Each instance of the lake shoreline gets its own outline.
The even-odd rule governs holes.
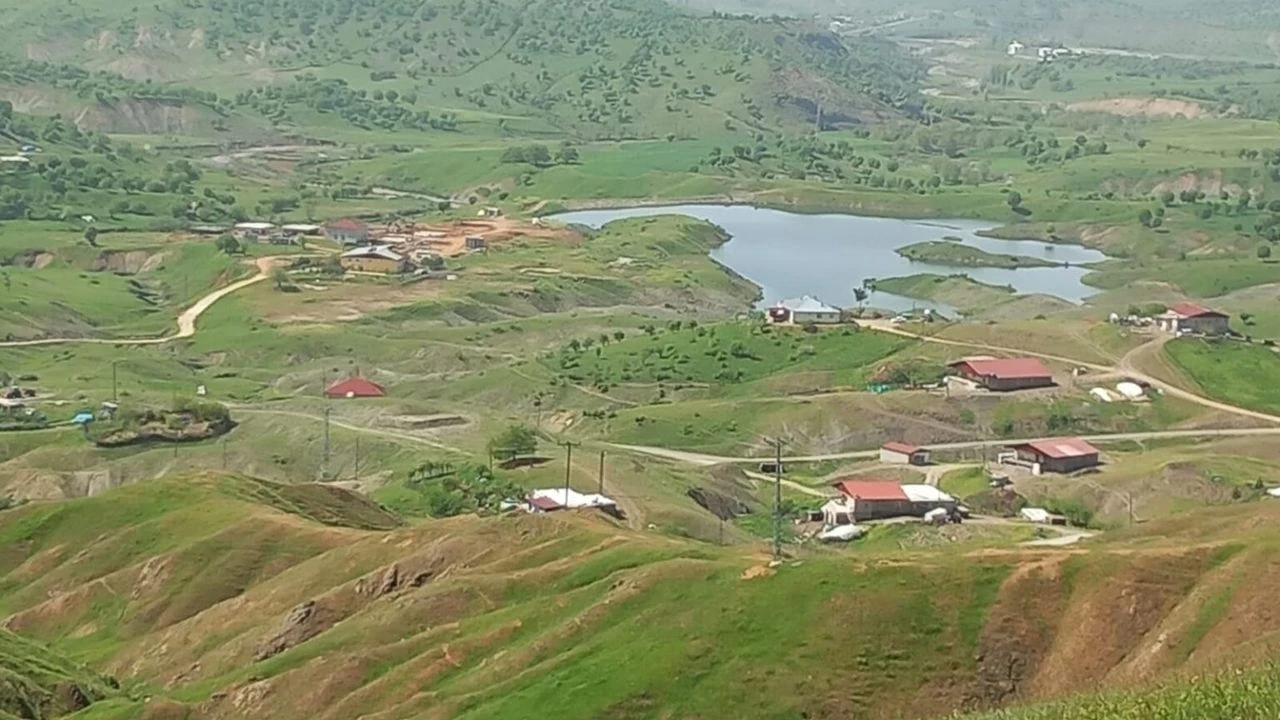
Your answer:
[[[755,204],[722,202],[711,204],[652,203],[627,207],[558,212],[547,219],[598,228],[615,220],[671,214],[695,218],[719,227],[731,239],[709,253],[712,260],[761,289],[757,310],[783,300],[809,294],[835,306],[854,306],[854,289],[871,280],[924,273],[951,275],[956,266],[906,259],[897,253],[900,248],[953,236],[957,246],[992,255],[1018,255],[1032,260],[1016,267],[965,266],[976,282],[997,286],[1012,286],[1018,294],[1046,294],[1078,305],[1097,291],[1081,280],[1091,270],[1084,266],[1107,259],[1101,252],[1078,245],[1054,245],[1051,252],[1045,244],[987,238],[980,233],[993,227],[989,222],[964,218],[932,218],[921,220],[851,214],[847,212],[802,213]],[[897,313],[921,308],[921,300],[880,291],[870,298],[871,304]],[[946,312],[953,308],[939,306],[931,309]]]

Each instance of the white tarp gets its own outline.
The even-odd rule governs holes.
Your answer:
[[[928,485],[913,485],[902,485],[902,491],[911,502],[928,502],[943,503],[956,502],[953,497],[935,487]]]
[[[601,507],[616,506],[615,501],[600,494],[584,494],[571,489],[567,489],[567,501],[566,501],[566,488],[553,488],[549,489],[535,489],[528,495],[532,498],[545,497],[560,505],[571,509],[585,507]]]
[[[849,541],[861,537],[866,533],[863,527],[855,525],[839,525],[826,530],[819,535],[820,540],[831,542]]]
[[[1273,497],[1280,498],[1280,487],[1276,488],[1272,488],[1267,490],[1266,492],[1269,496]]]
[[[1020,511],[1020,515],[1025,519],[1035,523],[1045,524],[1049,522],[1051,517],[1049,512],[1042,508],[1024,508]]]
[[[1100,401],[1106,403],[1112,402],[1114,398],[1111,392],[1104,388],[1093,388],[1090,392],[1091,396],[1095,397]]]
[[[1141,386],[1131,382],[1126,381],[1116,385],[1116,390],[1125,397],[1131,399],[1135,399],[1143,397],[1145,393]]]
[[[939,523],[948,517],[948,511],[943,508],[936,508],[924,514],[923,518],[926,523]]]

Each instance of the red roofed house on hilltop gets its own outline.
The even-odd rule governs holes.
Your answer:
[[[336,382],[325,390],[325,395],[330,398],[363,398],[382,397],[386,394],[383,387],[367,379],[360,377],[352,377]]]
[[[970,358],[957,361],[948,365],[948,369],[952,374],[957,375],[992,391],[1005,391],[1052,386],[1054,382],[1051,373],[1038,358]]]
[[[1228,315],[1197,304],[1184,302],[1173,305],[1164,313],[1156,317],[1157,325],[1161,330],[1174,333],[1191,332],[1209,335],[1224,335],[1230,332]]]
[[[368,241],[370,233],[369,225],[359,220],[348,218],[333,221],[325,225],[324,232],[326,237],[343,245],[359,245]]]
[[[930,453],[928,449],[899,442],[886,442],[880,447],[879,458],[882,463],[891,464],[928,465],[930,460]]]
[[[1100,464],[1099,450],[1080,438],[1052,438],[1010,446],[1019,461],[1031,464],[1034,473],[1046,472],[1068,473],[1087,468],[1094,467]]]

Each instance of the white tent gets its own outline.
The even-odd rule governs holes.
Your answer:
[[[826,530],[819,535],[820,540],[828,542],[847,542],[862,537],[866,532],[863,527],[855,525],[839,525]]]

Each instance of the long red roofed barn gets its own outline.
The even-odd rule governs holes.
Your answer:
[[[1051,438],[1009,446],[1018,462],[1030,465],[1034,474],[1045,472],[1068,473],[1100,465],[1100,451],[1081,438]]]
[[[1164,313],[1155,317],[1159,329],[1172,333],[1191,332],[1209,335],[1224,335],[1230,333],[1229,316],[1225,314],[1194,303],[1185,302],[1174,304]]]
[[[334,383],[325,390],[325,396],[332,398],[372,398],[385,396],[385,390],[381,385],[362,377],[352,377]]]
[[[860,521],[907,516],[921,517],[931,510],[943,508],[953,512],[958,505],[953,497],[929,485],[903,485],[893,481],[846,479],[833,483],[840,496],[827,502],[822,509],[824,524],[832,526],[850,524]]]
[[[1024,358],[966,358],[949,364],[948,369],[951,373],[977,385],[992,391],[1006,391],[1033,388],[1046,387],[1054,385],[1052,374],[1039,358],[1026,357]]]

